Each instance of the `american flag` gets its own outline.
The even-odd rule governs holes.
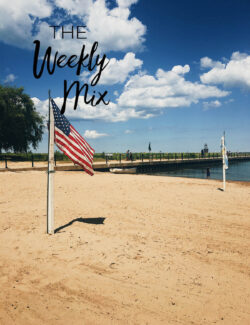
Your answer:
[[[55,125],[55,142],[60,150],[72,160],[76,164],[82,167],[86,172],[92,176],[94,174],[92,166],[93,160],[94,150],[75,129],[69,122],[65,116],[61,114],[59,109],[55,103],[53,99],[51,99],[52,106],[54,115]]]

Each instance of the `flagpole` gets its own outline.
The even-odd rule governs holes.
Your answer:
[[[224,134],[222,138],[222,147],[223,165],[222,169],[223,167],[223,191],[225,191],[226,187],[226,170],[225,166],[226,168],[225,163],[225,132],[224,130]]]
[[[51,102],[50,91],[49,89],[49,125],[48,146],[48,167],[47,188],[47,233],[49,234],[53,234],[54,232],[54,117],[53,110],[51,106]]]
[[[224,162],[223,165],[223,191],[225,191],[226,187],[226,169],[224,167]]]

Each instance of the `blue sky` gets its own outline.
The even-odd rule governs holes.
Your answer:
[[[34,40],[41,40],[41,58],[47,47],[52,46],[53,52],[57,51],[62,55],[79,55],[84,43],[88,52],[95,41],[99,42],[98,52],[102,58],[105,53],[110,61],[107,67],[102,73],[99,83],[91,89],[89,93],[108,90],[106,99],[110,99],[109,106],[99,105],[94,107],[84,104],[83,97],[79,99],[77,110],[73,112],[74,91],[70,92],[65,115],[97,152],[147,151],[149,140],[154,152],[187,152],[200,151],[205,142],[211,151],[220,151],[220,137],[225,129],[228,149],[232,151],[250,151],[250,1],[208,1],[124,0],[111,1],[97,0],[11,1],[10,3],[0,0],[0,84],[23,86],[25,90],[33,99],[38,111],[46,116],[48,89],[51,89],[52,95],[60,108],[63,101],[63,79],[67,80],[69,84],[77,80],[82,84],[90,82],[96,72],[90,73],[86,68],[79,77],[71,68],[56,69],[54,74],[50,75],[45,71],[40,79],[35,79],[32,72],[34,53]],[[54,41],[52,29],[48,27],[55,24],[69,29],[73,25],[86,25],[86,41],[65,36],[63,41],[58,32]],[[38,149],[39,152],[47,152],[47,132]]]

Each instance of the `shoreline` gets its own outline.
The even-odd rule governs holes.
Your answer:
[[[2,167],[0,164],[0,173],[13,172],[13,173],[18,172],[20,172],[41,171],[40,167],[45,167],[47,166],[47,162],[41,162],[36,163],[36,166],[32,168],[29,162],[11,162],[11,168],[4,169],[4,164],[2,161]],[[196,179],[211,180],[215,181],[222,182],[222,179],[210,178],[208,179],[204,177],[204,178],[195,177],[183,176],[178,176],[168,175],[166,170],[165,175],[159,175],[161,174],[155,175],[159,172],[151,173],[138,173],[134,175],[140,175],[157,176],[178,178],[191,179]],[[228,180],[227,178],[226,182],[229,183],[241,183],[246,186],[250,185],[250,180]],[[60,163],[56,166],[75,166],[66,162],[62,162],[62,164]],[[111,173],[109,172],[105,172],[95,171],[95,174],[100,173]],[[23,169],[28,166],[29,166],[27,170]],[[80,168],[77,172],[81,172]],[[73,172],[73,169],[68,171]],[[59,169],[58,171],[55,172],[59,172]]]
[[[135,174],[138,175],[145,175],[149,176],[166,177],[176,178],[185,179],[189,179],[200,180],[213,181],[222,182],[222,179],[218,179],[210,178],[209,179],[205,178],[192,177],[184,176],[177,176],[167,175],[162,175],[146,174],[148,173],[142,174],[142,173],[140,174]],[[226,180],[226,183],[243,183],[242,185],[246,184],[245,183],[250,185],[250,181],[232,180]]]
[[[137,175],[146,175],[170,177],[192,178],[197,179],[208,179],[202,175],[205,173],[201,173],[198,175],[200,171],[206,169],[199,166],[195,167],[185,168],[177,168],[175,174],[173,169],[169,170],[157,171],[153,172],[141,171],[139,168]],[[8,171],[13,171],[11,172],[20,171],[30,171],[34,170],[39,171],[46,170],[47,166],[47,162],[36,162],[33,168],[30,162],[23,162],[10,162],[8,165],[8,169],[4,168],[4,162],[0,162],[0,173]],[[236,178],[233,175],[239,173],[239,179],[230,179],[230,173],[227,177],[227,182],[250,182],[250,179],[244,180],[242,176],[242,171],[238,172],[240,171],[234,170],[232,173],[232,178]],[[55,171],[64,170],[73,171],[74,167],[74,164],[70,164],[66,162],[57,162],[57,170]],[[108,165],[101,163],[95,163],[95,173],[100,171],[103,172],[108,172],[109,167],[111,168],[114,166],[109,164]],[[219,178],[209,178],[211,179],[221,181],[218,171],[216,167],[210,167],[212,168],[213,173]],[[246,165],[246,176],[250,171],[250,166]],[[194,171],[193,172],[200,177],[194,177],[190,171]],[[120,165],[115,167],[116,168],[125,167]],[[74,170],[80,171],[82,169],[78,168]],[[130,165],[128,168],[134,166]],[[185,173],[185,170],[189,172]],[[98,170],[100,168],[103,170]],[[213,168],[215,168],[214,172]],[[195,173],[198,172],[198,174]]]
[[[131,175],[136,176],[144,176],[144,175],[148,176],[163,177],[177,178],[184,179],[189,179],[200,180],[213,181],[222,182],[222,179],[216,179],[212,178],[206,179],[208,178],[202,178],[185,176],[181,176],[163,175],[159,175],[144,173],[139,173]],[[16,173],[23,173],[27,172],[28,173],[33,171],[37,172],[41,172],[41,170],[40,169],[35,167],[31,169],[27,170],[22,170],[22,167],[20,167],[20,170],[16,169],[8,168],[6,169],[0,168],[0,172],[7,173],[7,172]],[[249,186],[250,186],[250,181],[246,180],[247,181],[237,180],[226,180],[226,183],[233,183],[237,184],[238,183],[242,185]],[[112,174],[111,172],[107,172],[95,171],[94,174]],[[67,172],[84,172],[81,170],[74,171],[72,170],[67,170],[69,171],[64,171]],[[132,174],[124,174],[122,175],[127,175],[129,176]],[[60,172],[64,172],[62,171],[58,170],[57,173]]]

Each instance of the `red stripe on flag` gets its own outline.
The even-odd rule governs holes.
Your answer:
[[[87,155],[85,156],[89,159],[88,160],[92,162],[93,160],[93,156],[90,156],[88,152],[84,149],[82,147],[79,143],[78,145],[78,141],[71,135],[71,132],[68,137],[69,137],[69,138],[72,142],[76,143],[79,148],[79,149],[83,155]]]
[[[56,133],[56,137],[60,137],[66,142],[68,146],[71,146],[74,150],[78,152],[78,154],[82,156],[82,158],[86,160],[89,164],[92,164],[93,160],[94,159],[88,159],[89,157],[80,149],[79,148],[78,144],[73,140],[69,137],[68,137],[63,133],[59,131],[56,128],[55,135]]]
[[[85,172],[92,176],[94,175],[94,174],[93,170],[89,170],[84,166],[76,160],[70,155],[68,153],[65,147],[60,145],[59,142],[57,145],[60,150],[67,156],[69,157],[71,161],[72,161],[76,164],[83,168]]]
[[[85,171],[92,175],[93,175],[93,169],[91,163],[93,163],[86,160],[87,157],[82,154],[81,150],[80,150],[67,139],[69,138],[62,133],[56,130],[55,133],[55,141],[56,143],[63,152],[72,160],[79,165],[83,167]]]
[[[93,169],[89,169],[86,165],[86,164],[78,161],[81,160],[77,158],[74,156],[75,155],[70,153],[70,149],[65,147],[63,143],[61,145],[61,141],[58,141],[57,144],[61,151],[63,151],[65,155],[66,155],[76,164],[83,168],[89,175],[93,176],[94,174]]]
[[[93,157],[94,151],[94,149],[92,149],[80,134],[71,126],[71,129],[74,136],[81,144],[87,151],[89,154],[90,155]]]
[[[93,154],[95,151],[86,141],[75,129],[71,124],[71,128],[79,137],[89,149]]]
[[[59,143],[61,146],[65,146],[66,150],[67,148],[71,154],[76,158],[77,158],[89,168],[93,168],[92,167],[91,163],[86,160],[85,156],[71,145],[67,145],[67,141],[66,137],[60,134],[61,135],[56,134],[56,143]]]

